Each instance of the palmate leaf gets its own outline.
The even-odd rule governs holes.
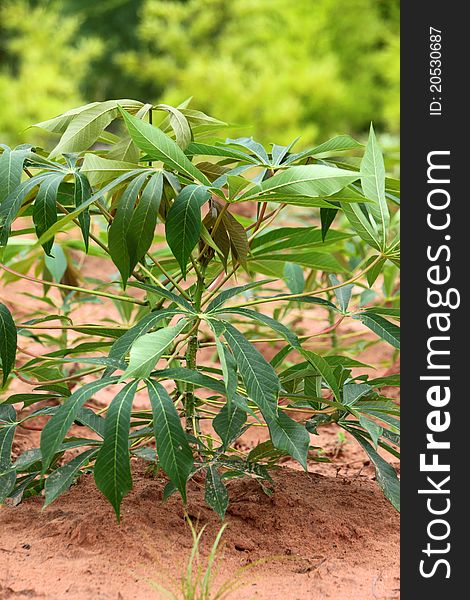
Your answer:
[[[359,173],[322,165],[305,165],[301,166],[294,166],[286,170],[277,173],[254,188],[249,190],[238,199],[244,201],[274,193],[278,195],[312,197],[330,196],[354,182],[360,177]]]
[[[9,375],[14,366],[15,362],[17,345],[17,333],[14,321],[7,307],[2,303],[0,303],[0,365],[2,369],[2,387],[5,385]]]
[[[42,432],[40,445],[41,449],[43,466],[43,472],[47,471],[55,454],[58,450],[67,432],[77,416],[84,403],[92,397],[97,392],[107,386],[117,382],[118,377],[107,377],[84,385],[76,391],[59,407],[57,411],[46,424]]]
[[[167,242],[179,264],[184,277],[186,274],[186,267],[190,255],[197,243],[201,232],[201,207],[210,198],[210,193],[205,187],[196,185],[188,185],[179,193],[169,211],[166,220],[165,229]]]
[[[195,180],[201,184],[210,186],[210,181],[205,175],[194,166],[181,149],[173,140],[159,129],[132,116],[120,107],[119,109],[121,114],[129,131],[131,137],[136,145],[153,159],[162,161],[166,165],[184,175],[191,180]]]
[[[229,495],[227,489],[222,480],[219,471],[215,465],[209,465],[206,471],[205,492],[205,501],[219,516],[223,521],[229,501]]]
[[[186,482],[193,468],[194,462],[192,452],[182,427],[179,415],[168,393],[162,385],[153,380],[147,380],[147,386],[153,414],[153,425],[155,434],[159,463],[172,482],[180,492],[184,503],[186,501]]]
[[[188,321],[182,318],[177,325],[163,328],[155,332],[143,335],[134,342],[130,350],[129,366],[123,374],[120,381],[130,378],[148,378],[160,357],[187,325]]]
[[[16,479],[16,471],[11,469],[11,457],[13,440],[17,423],[16,418],[16,410],[10,405],[0,405],[0,505],[10,493],[14,486]]]
[[[362,175],[361,180],[362,187],[365,197],[375,202],[369,204],[369,209],[377,224],[381,239],[382,245],[385,244],[387,231],[390,221],[390,217],[385,194],[385,168],[382,154],[377,142],[372,124],[371,123],[368,142],[366,148],[361,164],[361,171]]]
[[[143,173],[134,178],[123,193],[118,203],[115,215],[108,233],[108,245],[111,257],[114,263],[118,268],[122,278],[123,286],[125,287],[128,279],[137,263],[135,259],[135,251],[131,261],[129,249],[128,237],[130,230],[134,208],[138,195],[147,178],[147,173]]]
[[[53,471],[46,480],[44,488],[45,494],[45,498],[44,509],[62,494],[68,490],[79,474],[81,468],[89,462],[99,450],[92,448],[80,454],[63,466]]]
[[[395,348],[400,349],[400,327],[379,315],[371,313],[362,313],[354,317],[359,320],[370,329]]]
[[[38,238],[57,222],[57,210],[56,203],[59,186],[64,178],[64,173],[56,175],[52,175],[42,182],[36,197],[33,208],[33,221],[36,229],[36,233]],[[43,248],[47,255],[50,255],[53,244],[53,237],[42,244]]]
[[[134,381],[129,383],[116,394],[109,407],[106,416],[104,441],[98,453],[94,469],[95,484],[111,503],[116,513],[118,520],[120,520],[120,506],[123,498],[132,488],[132,479],[130,466],[129,443],[129,438],[131,411],[133,401],[138,382]]]

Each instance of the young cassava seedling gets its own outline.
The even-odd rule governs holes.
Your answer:
[[[36,126],[58,140],[51,152],[32,146],[0,147],[0,238],[3,285],[23,278],[36,304],[26,318],[14,318],[16,302],[0,302],[0,356],[3,391],[0,406],[0,501],[18,502],[22,497],[43,492],[47,506],[68,489],[81,473],[93,471],[96,484],[120,516],[121,501],[132,488],[131,456],[140,457],[168,475],[165,498],[177,490],[185,503],[188,479],[204,477],[206,501],[223,519],[229,500],[226,484],[231,478],[252,476],[270,493],[270,469],[287,455],[306,468],[308,459],[327,460],[310,441],[322,425],[335,423],[359,442],[376,468],[377,482],[396,508],[399,502],[397,475],[378,448],[398,457],[399,427],[397,403],[381,394],[381,388],[398,385],[398,375],[371,379],[366,366],[350,356],[374,341],[367,331],[399,349],[399,336],[396,280],[399,261],[398,214],[399,182],[385,176],[384,161],[372,125],[366,147],[344,134],[301,152],[274,143],[268,148],[250,138],[217,140],[214,133],[226,124],[188,106],[150,105],[131,100],[89,103]],[[45,414],[49,417],[41,433],[40,447],[26,451],[13,462],[11,453],[16,427]],[[234,444],[249,427],[267,426],[270,438],[244,455]],[[324,318],[327,326],[320,333],[302,335],[296,328],[298,312]],[[104,317],[90,323],[72,320],[73,311],[87,306],[104,309]],[[114,394],[108,408],[93,408],[86,404],[104,388]],[[339,324],[359,320],[362,331],[338,335]],[[138,409],[132,404],[136,393],[147,395],[151,409]],[[87,254],[100,260],[92,275],[82,267]],[[15,377],[26,383],[28,392],[8,392]],[[265,351],[275,343],[276,354],[269,362]],[[108,313],[113,303],[120,316],[120,323]],[[62,456],[73,448],[73,458],[64,463]]]

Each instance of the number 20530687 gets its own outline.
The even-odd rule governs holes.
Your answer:
[[[441,115],[442,111],[442,55],[441,51],[442,45],[442,31],[433,27],[429,27],[429,90],[432,95],[429,107],[429,111],[430,115],[437,116]]]

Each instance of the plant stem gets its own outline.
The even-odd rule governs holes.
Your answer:
[[[193,435],[198,435],[199,431],[195,406],[194,384],[187,384],[183,402],[185,416],[186,432]],[[197,318],[191,332],[188,343],[186,353],[186,365],[188,369],[195,370],[197,365],[198,332],[201,319]],[[198,275],[195,294],[194,295],[194,304],[197,311],[200,311],[202,294],[204,289],[205,273],[205,268],[202,264],[200,270],[196,268],[195,262],[194,266]]]
[[[0,268],[19,278],[28,280],[42,285],[46,284],[49,286],[61,289],[103,297],[110,299],[127,302],[144,306],[148,306],[148,302],[139,300],[135,298],[127,296],[120,296],[104,292],[73,286],[41,280],[28,275],[22,274],[11,269],[0,263]]]
[[[368,266],[359,273],[348,280],[342,283],[315,290],[310,293],[289,294],[267,298],[261,298],[253,300],[249,302],[231,306],[231,308],[239,308],[273,302],[290,300],[307,297],[311,296],[315,294],[325,293],[352,283],[358,280],[378,263],[383,258],[382,255],[378,255],[375,260],[371,262]]]

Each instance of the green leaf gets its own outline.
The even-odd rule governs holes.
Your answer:
[[[147,177],[146,173],[139,175],[131,182],[123,193],[119,201],[115,215],[108,233],[108,245],[111,257],[114,263],[118,268],[122,278],[123,286],[125,287],[128,279],[132,272],[135,266],[137,261],[131,260],[129,249],[128,238],[131,225],[131,221],[137,197]],[[133,257],[135,260],[135,252]]]
[[[315,147],[296,154],[291,154],[285,162],[286,165],[308,157],[328,153],[335,153],[341,151],[359,148],[363,146],[349,135],[339,135]]]
[[[166,237],[168,244],[179,264],[184,277],[186,274],[186,266],[190,255],[197,243],[200,235],[201,227],[201,207],[210,198],[210,193],[206,188],[196,185],[188,185],[179,193],[169,211],[167,217],[165,227]]]
[[[325,241],[328,232],[336,216],[338,209],[332,208],[320,208],[321,230],[322,236],[322,240]]]
[[[368,455],[371,460],[374,464],[376,469],[376,479],[379,487],[383,490],[384,494],[395,508],[400,512],[400,483],[394,468],[381,457],[374,449],[371,445],[358,431],[353,428],[346,429],[353,435]]]
[[[236,145],[246,148],[250,153],[254,154],[260,163],[266,165],[270,163],[268,155],[265,149],[261,144],[257,142],[251,137],[240,137],[242,138],[233,139],[227,138],[225,144]]]
[[[191,141],[192,137],[191,129],[187,119],[181,111],[171,106],[164,104],[157,104],[154,109],[167,111],[169,114],[169,124],[175,134],[175,139],[178,146],[182,149],[185,150]]]
[[[302,349],[301,353],[305,358],[323,378],[330,388],[336,400],[341,403],[341,396],[339,386],[333,370],[326,360],[321,356],[311,351]]]
[[[57,411],[46,424],[42,432],[40,445],[41,449],[43,464],[43,473],[46,472],[54,456],[61,444],[66,434],[86,401],[90,399],[94,394],[103,388],[111,384],[116,383],[117,378],[105,378],[88,383],[77,390],[59,407]]]
[[[371,246],[377,250],[381,250],[380,237],[376,229],[369,220],[360,205],[356,204],[341,202],[341,207],[344,213],[357,235]]]
[[[64,178],[64,174],[51,176],[41,184],[34,203],[33,210],[33,221],[35,225],[37,237],[40,238],[50,227],[56,223],[57,219],[57,211],[56,202],[59,186]],[[53,237],[42,244],[45,252],[49,255],[53,245]]]
[[[226,403],[219,412],[212,422],[214,428],[223,443],[222,450],[226,450],[234,440],[238,438],[241,433],[242,429],[246,422],[247,416],[245,412],[232,404]]]
[[[310,440],[309,435],[304,426],[287,416],[283,411],[279,410],[277,415],[267,414],[262,413],[268,425],[272,442],[277,449],[283,450],[296,460],[307,470],[307,457]]]
[[[344,313],[346,312],[351,298],[352,289],[354,288],[353,284],[342,285],[338,279],[335,274],[330,274],[329,279],[332,286],[336,286],[340,285],[342,287],[337,287],[333,290],[335,294],[340,310]]]
[[[7,307],[2,303],[0,303],[0,362],[2,369],[2,387],[5,386],[8,377],[15,364],[17,341],[17,335],[15,323]]]
[[[322,237],[321,231],[317,228],[311,227],[277,227],[255,238],[250,245],[254,255],[258,256],[264,254],[269,254],[273,252],[288,249],[290,250],[305,247],[308,251],[314,247],[325,248],[326,244],[330,244],[336,244],[342,240],[348,239],[352,235],[345,233],[331,230],[326,243]]]
[[[143,335],[134,342],[130,350],[130,358],[128,367],[121,377],[120,381],[130,378],[148,378],[160,357],[187,325],[188,321],[182,318],[177,325],[163,328],[155,332]]]
[[[240,197],[239,201],[244,201],[266,195],[270,193],[283,194],[290,196],[316,197],[320,196],[329,196],[337,192],[355,181],[360,177],[359,173],[322,165],[304,165],[302,166],[294,166],[279,172],[244,194]]]
[[[359,421],[361,425],[370,435],[375,449],[377,448],[378,441],[383,432],[383,428],[373,421],[363,415],[359,415]]]
[[[121,136],[118,142],[114,144],[107,154],[107,158],[115,160],[138,163],[140,156],[140,150],[134,143],[127,130],[126,129]],[[134,114],[138,118],[143,119],[153,108],[152,104],[146,103]]]
[[[95,154],[87,153],[85,155],[83,163],[80,169],[81,173],[85,174],[92,186],[101,185],[126,173],[128,173],[138,168],[138,164],[103,158]]]
[[[372,391],[372,387],[367,384],[356,384],[350,383],[343,386],[343,404],[350,406],[363,396],[370,393]]]
[[[130,257],[131,265],[135,265],[141,260],[152,244],[156,225],[158,212],[162,196],[163,186],[163,172],[158,172],[151,177],[143,190],[139,201],[132,215],[127,235],[127,245]]]
[[[368,270],[366,276],[370,288],[374,284],[377,278],[380,274],[387,259],[383,258],[377,262],[372,268]],[[373,255],[375,256],[370,257],[365,266],[367,267],[378,258],[378,255]]]
[[[229,314],[236,314],[251,319],[255,320],[269,327],[278,333],[287,340],[292,347],[296,348],[300,348],[300,343],[296,335],[280,322],[260,312],[244,308],[234,308],[232,309],[229,308],[220,310],[223,312]]]
[[[224,336],[235,358],[239,371],[244,383],[249,396],[255,404],[259,407],[263,414],[275,415],[277,412],[277,400],[280,389],[280,383],[276,373],[273,368],[264,358],[258,350],[235,328],[227,322]]]
[[[227,403],[230,404],[234,397],[235,396],[238,383],[237,370],[236,363],[233,356],[224,343],[219,338],[216,331],[215,337],[216,345],[224,379],[226,390]]]
[[[170,479],[180,492],[184,503],[186,503],[186,486],[187,480],[193,468],[194,462],[192,452],[181,424],[180,418],[172,401],[164,387],[156,381],[148,380],[147,386],[153,414],[153,422],[159,463]]]
[[[89,449],[74,458],[63,466],[58,468],[50,474],[46,480],[44,488],[45,494],[45,498],[44,509],[62,494],[68,490],[79,474],[82,467],[97,453],[97,449]]]
[[[211,507],[220,517],[223,521],[229,501],[229,497],[227,489],[222,480],[219,472],[216,466],[210,465],[207,469],[206,473],[205,492],[205,500],[209,507]]]
[[[86,108],[75,114],[68,124],[58,144],[50,153],[50,157],[58,156],[59,154],[81,152],[90,148],[97,140],[104,130],[117,116],[117,109],[118,103],[124,105],[128,108],[138,108],[142,106],[140,102],[128,100],[112,100],[90,105]],[[44,127],[44,123],[38,125]]]
[[[63,133],[74,117],[80,113],[99,104],[99,102],[94,102],[72,109],[58,116],[48,120],[34,124],[32,127],[37,127],[45,130],[51,133]]]
[[[382,153],[377,142],[372,124],[371,123],[368,142],[365,151],[361,164],[361,184],[365,197],[375,202],[369,204],[369,209],[377,224],[381,237],[382,244],[385,244],[387,231],[390,221],[390,216],[385,194],[385,168]]]
[[[0,405],[0,504],[2,504],[6,497],[9,495],[15,484],[16,478],[16,472],[13,468],[11,471],[11,459],[12,447],[16,425],[16,413],[14,409],[11,405]],[[0,304],[0,308],[4,305]]]
[[[199,155],[197,156],[215,156],[227,158],[231,158],[235,160],[253,164],[258,164],[258,160],[256,158],[249,155],[244,152],[227,147],[223,144],[211,145],[205,144],[198,142],[191,142],[186,150],[186,154],[189,156]]]
[[[141,283],[142,282],[131,282],[129,285],[137,288],[146,290],[154,294],[162,297],[176,304],[185,310],[195,315],[195,309],[186,299],[181,296],[177,295],[163,287],[159,287]]]
[[[129,435],[132,404],[137,387],[139,381],[132,381],[116,394],[109,407],[106,415],[104,440],[96,459],[94,470],[95,484],[111,503],[116,513],[118,521],[120,520],[120,506],[123,498],[132,488],[132,478],[130,466],[129,443]]]
[[[169,319],[179,313],[178,311],[169,309],[163,309],[161,310],[152,312],[144,317],[135,325],[114,342],[110,350],[108,357],[113,360],[120,361],[127,355],[136,339],[147,333],[156,326],[160,322],[165,319]],[[114,369],[110,369],[111,373]]]
[[[159,129],[132,116],[119,107],[120,112],[123,117],[131,137],[136,145],[153,159],[161,161],[169,167],[177,171],[192,180],[194,179],[201,184],[210,186],[210,181],[205,175],[194,166],[181,149],[173,140]]]
[[[223,395],[226,393],[225,386],[223,382],[201,373],[197,371],[186,368],[170,368],[157,371],[157,374],[159,378],[185,382],[200,388],[206,388],[217,392]]]
[[[303,270],[301,266],[297,264],[289,262],[286,262],[284,266],[284,279],[288,288],[292,294],[301,294],[304,290],[305,284]]]
[[[235,296],[249,290],[263,285],[272,281],[273,280],[267,279],[266,280],[256,281],[243,285],[229,288],[217,295],[209,304],[206,310],[207,313],[215,312],[222,306],[230,299]]]
[[[226,211],[222,218],[223,223],[230,239],[230,244],[233,258],[240,262],[240,263],[245,269],[246,267],[249,249],[247,234],[244,228],[240,223],[233,215]]]
[[[31,154],[31,148],[19,147],[13,150],[0,144],[0,147],[3,147],[4,151],[0,156],[0,205],[20,184],[23,171],[23,164],[28,155]]]
[[[400,327],[377,314],[370,313],[361,313],[353,317],[361,321],[370,329],[395,348],[400,349]]]
[[[84,211],[90,207],[93,203],[102,198],[105,194],[119,186],[123,182],[144,172],[148,173],[150,169],[138,169],[124,174],[113,180],[103,188],[94,193],[90,198],[83,202],[74,210],[70,212],[59,220],[43,234],[39,240],[42,245],[53,237],[53,236],[70,222],[77,218]]]
[[[92,191],[89,183],[86,177],[75,171],[74,192],[74,204],[77,209],[88,199],[92,196]],[[90,215],[88,210],[85,210],[78,215],[78,219],[85,246],[85,251],[88,252],[89,242]]]
[[[51,173],[38,175],[28,180],[23,182],[6,197],[0,206],[0,246],[6,246],[10,235],[11,226],[19,211],[24,200],[33,189],[51,176]]]

